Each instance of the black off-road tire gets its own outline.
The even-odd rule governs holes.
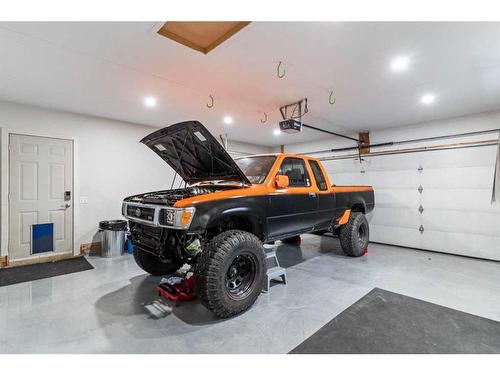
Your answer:
[[[134,252],[134,258],[138,266],[145,271],[150,274],[154,276],[161,276],[171,274],[183,266],[182,262],[173,260],[169,262],[162,262],[159,258],[154,255],[135,247]]]
[[[195,273],[197,292],[202,304],[221,318],[229,318],[249,309],[255,302],[262,290],[265,281],[267,268],[264,249],[260,240],[253,234],[239,230],[229,230],[213,238],[199,256],[195,268]],[[247,275],[240,284],[241,290],[239,295],[234,278],[234,271],[239,278],[243,274]]]
[[[298,236],[295,236],[287,238],[281,240],[282,243],[288,244],[297,245],[301,243],[301,239],[300,235],[296,235]]]
[[[354,257],[358,257],[364,255],[368,246],[369,240],[369,224],[364,214],[360,212],[352,212],[347,223],[340,228],[340,233],[339,235],[341,247],[346,255]]]

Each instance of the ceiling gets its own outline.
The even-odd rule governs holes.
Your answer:
[[[271,146],[320,139],[325,134],[308,130],[292,135],[272,135],[280,118],[278,106],[307,97],[310,111],[303,122],[319,127],[352,135],[357,132],[399,126],[500,109],[500,23],[368,23],[254,22],[206,55],[180,45],[155,33],[163,24],[150,22],[64,23],[19,23],[1,22],[0,27],[0,99],[162,127],[176,122],[194,119],[201,121],[215,134],[227,133],[230,139]],[[410,60],[408,71],[397,73],[390,70],[391,59],[406,55]],[[436,103],[424,107],[419,98],[428,92],[436,93]],[[158,104],[155,108],[147,108],[143,103],[146,96],[155,96]],[[280,60],[286,72],[284,79],[278,78],[275,71]],[[330,106],[328,100],[331,89],[335,91],[336,103]],[[224,125],[222,118],[230,114],[234,120],[231,125]],[[210,94],[215,98],[214,108],[206,108]],[[269,116],[266,125],[260,122],[264,112]]]

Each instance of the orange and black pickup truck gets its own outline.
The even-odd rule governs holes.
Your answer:
[[[171,166],[179,178],[182,187],[130,196],[123,201],[122,213],[129,220],[130,238],[134,246],[134,256],[138,265],[153,276],[172,273],[186,263],[193,265],[198,294],[203,304],[219,316],[228,317],[244,311],[254,303],[260,292],[266,276],[266,264],[263,244],[280,240],[286,242],[294,241],[303,233],[331,233],[339,237],[342,248],[347,255],[360,256],[364,254],[369,242],[369,227],[365,214],[374,209],[374,192],[371,186],[333,186],[319,159],[301,155],[285,154],[272,154],[249,156],[234,160],[202,124],[196,121],[186,121],[159,130],[140,140]]]

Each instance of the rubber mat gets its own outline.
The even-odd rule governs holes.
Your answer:
[[[292,354],[331,354],[350,353],[354,354],[385,353],[431,353],[454,354],[477,353],[500,353],[500,322],[488,319],[417,299],[376,288],[337,316],[290,352]]]
[[[36,264],[3,269],[0,269],[0,287],[19,283],[42,279],[78,272],[89,270],[95,268],[83,257],[79,257],[53,262]]]

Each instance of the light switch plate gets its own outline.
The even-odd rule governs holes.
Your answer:
[[[86,196],[81,196],[79,202],[80,200],[80,204],[88,204],[88,197]]]

